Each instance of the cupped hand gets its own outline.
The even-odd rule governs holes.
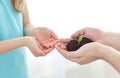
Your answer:
[[[114,48],[120,51],[120,46],[119,48],[120,44],[119,40],[120,38],[120,33],[106,32],[103,31],[97,28],[86,27],[86,28],[81,29],[77,31],[73,34],[72,33],[71,38],[75,38],[82,35],[83,36],[88,38],[92,40],[93,41],[98,42],[103,44]]]
[[[25,37],[25,44],[30,50],[34,56],[39,57],[37,56],[42,56],[46,55],[46,54],[54,49],[53,47],[47,48],[47,49],[41,45],[38,41],[38,39],[37,41],[35,37]]]
[[[44,52],[46,54],[50,52],[55,48],[55,44],[56,44],[58,39],[55,33],[51,30],[45,27],[35,27],[37,28],[33,28],[31,32],[32,33],[32,37],[33,35],[41,46],[42,48],[42,49]]]
[[[67,51],[66,46],[66,45],[69,41],[71,39],[62,39],[58,42],[60,43],[57,43],[57,47],[56,48],[60,54],[61,54],[67,59],[74,62],[81,64],[86,64],[94,61],[98,59],[102,59],[104,56],[104,50],[103,50],[105,45],[99,44],[101,43],[94,42],[83,45],[82,47],[75,51],[70,51],[72,52]]]

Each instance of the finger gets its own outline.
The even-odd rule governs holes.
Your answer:
[[[56,43],[57,42],[50,42],[46,44],[50,46],[48,47],[54,47]]]
[[[72,53],[68,56],[71,58],[77,58],[82,57],[82,54],[75,51],[74,52],[70,52]]]
[[[60,43],[55,44],[58,45],[65,45],[66,46],[68,44],[64,43],[58,42]]]
[[[47,48],[54,47],[56,46],[54,45],[58,42],[57,41],[53,41],[51,42],[42,42],[42,45]]]
[[[35,40],[41,51],[43,48],[41,45],[38,40]]]
[[[54,48],[55,47],[50,47],[52,48],[47,49],[44,51],[46,55],[47,54],[50,53]]]
[[[58,46],[56,48],[59,53],[65,57],[68,58],[68,54],[67,56],[68,51],[65,50]]]
[[[52,39],[53,37],[56,41],[58,39],[57,35],[53,32],[51,33]]]
[[[77,58],[73,60],[75,62],[81,65],[88,63],[87,62],[85,59],[85,57],[79,57],[81,58]],[[87,60],[89,60],[88,58]]]
[[[38,56],[44,56],[45,54],[43,50],[43,47],[40,45],[38,49],[35,49],[38,51],[36,51]]]
[[[52,42],[57,43],[58,41],[59,40],[54,40],[50,38],[51,39],[44,40],[40,42],[43,43],[47,43]]]
[[[82,65],[85,64],[91,63],[92,62],[98,59],[98,58],[89,57],[89,58],[85,56],[84,57],[78,58],[76,62]]]
[[[43,50],[44,50],[44,47],[40,45],[39,46],[39,47],[33,50],[38,50],[36,51],[37,55],[38,56],[44,56],[45,54]]]
[[[41,50],[37,47],[33,49],[30,49],[33,55],[37,57],[40,56],[44,55],[42,51],[43,50]]]
[[[78,59],[78,58],[71,57],[72,53],[60,48],[61,47],[56,47],[57,50],[62,56],[71,61],[79,63],[77,62],[79,62]]]
[[[66,39],[59,39],[58,42],[65,43],[67,43],[71,41],[73,39],[69,38],[64,38]]]
[[[41,45],[38,40],[37,41],[35,37],[33,38],[36,43],[33,48],[32,50],[31,48],[32,53],[37,57],[37,56],[44,55],[44,53],[42,51],[43,47]]]
[[[65,45],[61,45],[60,47],[65,50],[67,50]]]
[[[84,56],[83,53],[83,51],[78,49],[79,50],[74,51],[70,51],[69,54],[69,58],[80,58]]]
[[[66,43],[58,43],[55,45],[62,45],[66,46],[68,44]]]
[[[55,44],[59,47],[61,47],[61,48],[66,50],[66,44],[60,43]]]
[[[42,45],[46,48],[48,48],[55,45],[54,43],[43,43]]]
[[[71,35],[72,38],[76,38],[77,37],[85,34],[85,30],[84,29],[80,29],[82,30],[79,30]]]

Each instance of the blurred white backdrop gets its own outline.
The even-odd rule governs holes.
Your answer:
[[[32,24],[36,25],[37,26],[42,26],[47,27],[51,29],[57,34],[59,38],[63,38],[70,37],[71,34],[80,29],[86,27],[94,27],[99,28],[106,31],[116,32],[120,32],[120,0],[27,0],[27,2],[29,10],[30,17]],[[65,59],[55,50],[54,50],[50,53],[44,57],[40,57],[36,58],[30,53],[28,49],[27,48],[28,58],[28,65],[30,73],[31,78],[120,78],[119,72],[118,74],[115,69],[111,67],[112,66],[105,62],[100,60],[83,66],[76,64]]]

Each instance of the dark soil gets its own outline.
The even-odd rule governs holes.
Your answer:
[[[77,40],[77,39],[72,40],[66,45],[68,46],[66,46],[68,51],[74,51],[78,49],[85,44],[92,42],[93,42],[93,41],[85,37],[83,37],[82,42],[81,40],[80,45]]]

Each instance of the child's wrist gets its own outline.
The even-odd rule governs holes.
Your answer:
[[[23,46],[27,46],[26,47],[28,46],[28,42],[29,42],[31,37],[27,36],[22,38],[22,42]]]
[[[24,36],[23,42],[24,46],[29,47],[32,43],[33,39],[36,39],[34,37],[26,36],[25,38]]]

